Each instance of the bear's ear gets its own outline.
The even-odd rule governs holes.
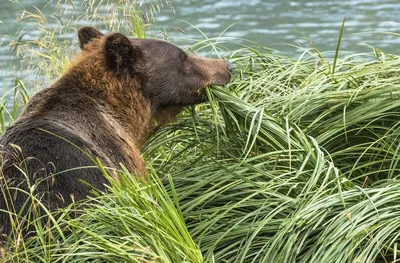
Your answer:
[[[85,45],[91,41],[96,38],[100,38],[104,35],[99,31],[93,27],[82,27],[78,32],[78,36],[81,50],[82,49],[83,49]]]
[[[135,64],[138,58],[142,57],[142,53],[140,49],[132,44],[130,40],[125,36],[119,33],[115,33],[108,36],[105,41],[105,51],[106,61],[108,68],[119,74],[125,73],[132,74],[135,72]]]

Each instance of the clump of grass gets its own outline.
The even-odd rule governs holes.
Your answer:
[[[192,239],[186,227],[178,204],[169,196],[164,187],[156,176],[155,170],[149,170],[152,177],[146,183],[125,171],[121,172],[118,177],[118,182],[111,178],[99,163],[99,168],[105,172],[104,176],[109,177],[111,185],[107,193],[100,193],[93,189],[93,197],[79,204],[74,204],[67,208],[55,213],[49,212],[26,219],[36,229],[36,234],[26,240],[17,240],[8,244],[8,248],[4,262],[154,262],[204,262],[200,251]],[[40,223],[43,217],[51,218],[52,223],[45,226]],[[33,194],[30,202],[40,206],[41,201]],[[70,215],[82,215],[72,219]]]
[[[397,80],[398,56],[385,54],[385,60],[370,54],[355,54],[335,59],[336,69],[332,74],[333,59],[321,57],[322,53],[309,49],[298,59],[248,49],[245,55],[233,58],[239,75],[227,89],[210,88],[211,106],[205,106],[186,115],[175,125],[166,128],[152,138],[145,149],[148,157],[157,169],[173,176],[175,188],[190,232],[200,246],[207,260],[223,262],[374,262],[378,259],[388,262],[397,258],[398,231],[400,226],[397,217],[399,198],[397,180],[399,174],[399,113]]]
[[[86,208],[82,216],[71,222],[74,234],[71,238],[71,258],[76,258],[75,262],[92,262],[92,254],[97,253],[103,262],[184,262],[203,262],[201,253],[187,230],[177,203],[168,194],[159,180],[154,176],[150,182],[144,183],[127,172],[119,178],[118,183],[112,182],[112,193],[107,195],[99,195],[92,199],[93,204]],[[156,175],[155,171],[151,169],[151,174]]]
[[[399,174],[398,160],[399,117],[400,109],[396,103],[400,95],[398,87],[399,83],[398,74],[399,63],[397,56],[383,53],[379,56],[371,52],[371,54],[351,54],[337,60],[336,73],[331,73],[332,60],[318,56],[314,53],[298,61],[263,64],[265,68],[254,74],[250,74],[252,92],[246,92],[246,81],[238,84],[236,92],[246,100],[257,106],[262,105],[273,115],[287,118],[302,129],[305,133],[314,137],[322,147],[328,151],[335,163],[349,178],[371,184],[378,180],[392,178]],[[263,90],[267,92],[268,96],[262,96]],[[269,97],[270,92],[276,94]]]

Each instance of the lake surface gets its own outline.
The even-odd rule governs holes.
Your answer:
[[[349,0],[345,1],[317,0],[312,1],[296,0],[265,1],[261,0],[180,0],[172,1],[175,11],[165,7],[161,8],[161,14],[156,17],[156,22],[153,27],[154,32],[164,29],[171,37],[190,38],[202,39],[202,34],[197,30],[199,29],[209,37],[216,37],[229,27],[224,36],[249,39],[266,46],[298,57],[302,51],[290,45],[308,45],[304,37],[310,38],[321,51],[334,50],[336,45],[342,21],[346,18],[345,32],[342,42],[342,49],[357,52],[367,51],[365,44],[380,48],[388,52],[397,53],[400,49],[400,37],[392,34],[384,34],[384,32],[400,33],[400,0]],[[40,33],[35,23],[19,24],[14,22],[22,5],[5,0],[1,0],[0,17],[0,38],[3,44],[0,48],[0,76],[3,89],[0,88],[0,98],[12,80],[12,75],[22,73],[18,71],[20,65],[14,54],[5,46],[9,39],[18,39],[16,32],[23,25],[30,39],[35,39]],[[33,11],[33,5],[42,10],[48,0],[23,0],[24,8]],[[47,7],[43,12],[52,12]],[[79,9],[79,1],[74,1],[77,5]],[[185,34],[177,31],[183,30]]]
[[[163,20],[163,24],[176,24],[176,18],[188,21],[195,25],[210,36],[217,36],[227,27],[237,22],[225,35],[241,37],[255,41],[271,48],[295,54],[297,50],[285,44],[305,44],[307,40],[301,39],[305,36],[311,39],[319,49],[324,51],[335,49],[341,25],[346,18],[345,33],[342,43],[343,49],[354,51],[365,51],[359,44],[368,44],[393,53],[400,49],[400,36],[385,35],[371,32],[395,32],[400,33],[400,0],[350,0],[344,1],[338,0],[334,1],[326,0],[300,1],[278,0],[274,1],[252,0],[227,0],[223,1],[213,0],[182,0],[174,2],[176,13],[175,17],[168,15],[159,17],[158,21]],[[197,32],[188,26],[184,26],[185,30],[191,33]]]

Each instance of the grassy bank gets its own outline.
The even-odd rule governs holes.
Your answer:
[[[194,50],[211,46],[221,54],[226,54],[235,66],[234,79],[227,88],[212,87],[207,90],[211,102],[185,110],[174,123],[154,133],[142,150],[148,163],[150,182],[145,184],[122,169],[118,183],[113,183],[108,193],[97,193],[90,203],[66,208],[63,217],[51,217],[46,227],[32,217],[31,222],[38,230],[38,235],[27,241],[15,239],[0,256],[4,262],[270,262],[397,262],[400,224],[400,187],[398,180],[400,173],[400,56],[374,49],[364,54],[336,53],[327,55],[313,47],[296,58],[279,54],[263,47],[238,45],[234,50],[225,50],[223,39],[211,40],[192,46]],[[27,99],[23,82],[16,84],[15,110]],[[13,120],[18,113],[0,106],[1,119]],[[82,215],[75,219],[67,217],[70,212]],[[14,236],[18,237],[17,223]]]
[[[7,254],[10,262],[23,261],[28,258],[32,262],[156,262],[271,262],[374,262],[377,257],[383,262],[394,262],[397,258],[397,245],[400,226],[399,215],[400,188],[397,179],[399,175],[400,121],[398,56],[383,54],[375,58],[375,54],[352,54],[336,60],[336,71],[332,72],[332,60],[322,58],[312,49],[300,59],[270,54],[265,50],[256,51],[244,49],[231,58],[235,65],[236,78],[228,88],[209,88],[211,102],[185,111],[175,123],[161,130],[150,139],[143,150],[153,177],[152,184],[144,185],[124,173],[120,185],[114,185],[111,193],[101,196],[77,219],[60,219],[58,227],[71,230],[72,235],[61,237],[55,227],[51,235],[42,229],[44,238],[36,238],[24,247],[15,243]]]

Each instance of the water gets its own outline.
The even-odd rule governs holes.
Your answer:
[[[229,27],[224,36],[249,39],[271,48],[286,52],[294,56],[299,56],[302,51],[290,45],[309,46],[305,37],[311,39],[318,48],[323,51],[335,49],[339,32],[343,19],[346,18],[345,34],[342,41],[342,49],[360,53],[368,50],[365,44],[380,48],[388,52],[397,53],[400,48],[400,37],[388,34],[382,34],[382,32],[390,32],[399,33],[400,25],[400,0],[349,0],[345,1],[319,0],[310,1],[298,0],[291,1],[287,0],[273,1],[255,0],[178,0],[172,2],[175,9],[175,13],[167,7],[162,8],[160,15],[156,17],[154,32],[158,32],[158,29],[163,28],[171,38],[192,38],[201,39],[202,35],[195,27],[188,24],[193,24],[209,37],[216,37]],[[0,40],[3,44],[0,48],[0,99],[7,88],[12,86],[13,74],[20,74],[24,73],[18,70],[20,65],[14,54],[5,45],[9,39],[18,39],[16,32],[23,25],[30,39],[35,39],[40,33],[36,24],[32,23],[19,24],[14,22],[22,6],[6,0],[1,0],[0,17]],[[35,6],[42,10],[48,0],[23,0],[24,8],[33,11]],[[52,12],[51,8],[45,8],[44,12]],[[184,30],[185,36],[179,31]]]
[[[306,45],[308,41],[303,38],[305,36],[311,39],[320,50],[326,51],[335,49],[342,21],[346,18],[345,33],[342,44],[342,48],[350,51],[361,52],[366,50],[361,44],[368,44],[385,50],[389,52],[397,52],[400,48],[400,36],[386,35],[371,32],[400,32],[400,19],[398,15],[400,10],[400,0],[351,0],[343,1],[315,0],[311,1],[297,0],[278,0],[274,1],[256,0],[226,0],[222,1],[208,0],[182,0],[173,2],[176,9],[176,16],[167,15],[158,17],[158,21],[162,20],[164,24],[171,25],[178,24],[192,34],[197,34],[194,29],[175,20],[177,18],[187,21],[197,26],[209,36],[217,36],[227,27],[237,22],[225,35],[246,38],[266,46],[295,55],[299,51],[289,46],[290,44],[299,45]]]

